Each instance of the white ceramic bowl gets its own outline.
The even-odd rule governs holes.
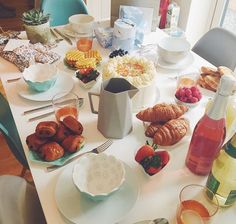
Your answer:
[[[23,78],[30,88],[36,91],[41,92],[47,91],[50,88],[54,85],[57,79],[58,75],[57,68],[55,65],[47,64],[34,64],[25,69],[23,73]]]
[[[177,96],[174,96],[175,102],[179,105],[183,105],[189,108],[192,108],[197,106],[198,105],[199,105],[200,100],[195,103],[188,103],[181,101],[180,100],[175,97]]]
[[[158,44],[158,53],[161,58],[168,63],[174,64],[179,62],[185,58],[189,52],[190,50],[191,45],[190,44],[185,38],[173,37],[164,37]]]
[[[91,16],[86,14],[76,14],[69,17],[69,23],[71,27],[71,29],[77,33],[85,33],[89,34],[93,33],[94,17]]]
[[[113,193],[118,190],[121,186],[125,179],[125,169],[123,163],[119,160],[113,156],[104,154],[105,153],[97,154],[91,154],[86,155],[79,159],[77,164],[74,166],[73,175],[73,181],[76,186],[79,190],[90,198],[94,200],[103,200],[109,195]]]

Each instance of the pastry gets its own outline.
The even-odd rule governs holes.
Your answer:
[[[68,152],[73,153],[80,149],[83,146],[84,142],[84,137],[80,135],[71,135],[67,137],[62,141],[62,143],[61,144],[64,149]]]
[[[39,149],[40,156],[43,160],[48,161],[52,161],[56,160],[60,158],[64,155],[64,150],[58,143],[54,142],[49,142],[51,143],[47,143],[41,146]]]
[[[159,103],[161,104],[156,104],[154,107],[145,109],[145,110],[140,111],[136,116],[137,118],[143,121],[150,122],[166,122],[172,119],[175,119],[183,115],[188,109],[186,106],[182,105],[173,104]]]
[[[76,50],[71,50],[67,52],[65,56],[65,60],[69,65],[74,66],[75,66],[76,62],[81,59],[85,57],[84,56],[83,52]]]
[[[29,149],[33,151],[37,151],[39,148],[39,147],[48,142],[48,139],[36,137],[38,136],[34,133],[32,134],[28,136],[27,135],[26,142],[26,143]]]
[[[145,136],[153,138],[154,135],[157,131],[162,125],[161,123],[151,123],[147,128],[145,132]]]
[[[185,119],[183,118],[179,118],[177,119],[173,119],[164,124],[162,127],[158,128],[158,129],[153,138],[153,143],[163,146],[169,146],[174,144],[181,140],[186,134],[189,126],[189,122]]]
[[[102,59],[102,58],[100,54],[97,50],[90,50],[86,52],[84,52],[84,57],[87,58],[95,58],[96,60],[96,64],[100,63]]]
[[[35,131],[37,136],[40,138],[48,138],[54,136],[56,133],[58,128],[58,124],[56,122],[52,121],[43,121],[45,122],[40,122],[36,127],[36,131]]]
[[[96,68],[96,59],[94,58],[81,58],[81,59],[77,61],[76,60],[75,67],[79,69],[90,68]]]
[[[61,142],[68,136],[72,133],[71,132],[67,127],[64,126],[66,125],[63,125],[62,121],[59,125],[59,126],[56,133],[53,138],[56,142],[60,143]]]
[[[62,122],[72,133],[77,135],[81,135],[83,131],[83,127],[81,123],[78,120],[71,116],[68,116],[64,118]]]

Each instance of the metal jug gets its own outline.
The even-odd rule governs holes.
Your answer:
[[[101,86],[100,94],[90,92],[88,93],[89,97],[90,106],[92,113],[98,114],[98,120],[97,127],[100,132],[107,138],[122,138],[131,132],[132,128],[132,104],[131,99],[138,91],[138,89],[132,85],[126,80],[122,78],[111,78],[111,79],[104,81]],[[98,111],[95,110],[93,104],[92,95],[98,96],[99,100]]]

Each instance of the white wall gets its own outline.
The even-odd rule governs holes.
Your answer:
[[[215,10],[215,5],[218,0],[174,0],[180,5],[180,9],[179,27],[185,30],[188,39],[193,46],[197,40],[206,32],[208,31],[212,22],[212,18]],[[90,14],[95,17],[96,21],[99,21],[109,19],[110,17],[111,0],[87,0],[87,4],[88,8]]]
[[[214,12],[216,0],[176,0],[176,1],[180,6],[181,10],[180,12],[179,27],[186,31],[186,35],[191,44],[194,45],[194,44],[203,34],[209,30],[212,19],[213,14]]]
[[[90,15],[92,15],[95,19],[97,21],[105,20],[110,18],[110,12],[111,4],[111,0],[86,0],[88,9]]]

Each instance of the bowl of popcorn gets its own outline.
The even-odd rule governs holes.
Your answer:
[[[99,154],[88,154],[84,156],[80,159],[78,161],[75,165],[73,171],[73,182],[80,192],[84,194],[91,199],[96,201],[103,200],[113,193],[117,191],[121,187],[125,180],[125,171],[124,164],[113,156],[104,154],[103,152]]]
[[[47,64],[34,64],[25,69],[23,73],[23,78],[24,80],[30,88],[31,89],[38,92],[42,92],[46,91],[52,87],[55,83],[57,79],[58,75],[57,68],[55,65]]]

